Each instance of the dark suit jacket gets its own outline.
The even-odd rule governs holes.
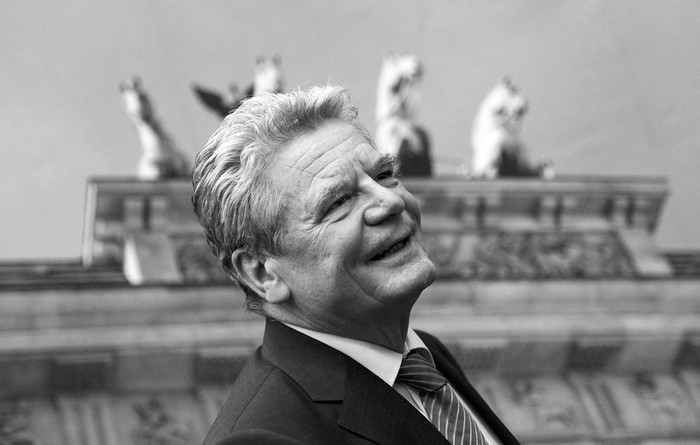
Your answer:
[[[394,444],[398,445],[419,444],[450,444],[437,429],[417,410],[396,391],[354,360],[332,348],[280,323],[268,320],[262,345],[242,371],[203,444],[315,444],[324,445],[347,444]],[[462,373],[457,363],[441,342],[429,335],[419,331],[419,335],[431,352],[438,368],[468,403],[476,410],[503,444],[519,444],[516,440],[477,393]]]

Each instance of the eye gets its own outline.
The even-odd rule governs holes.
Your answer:
[[[342,197],[333,202],[328,208],[326,212],[330,212],[340,207],[346,202],[350,199],[349,196],[342,196]]]
[[[386,170],[377,175],[376,180],[378,182],[386,179],[390,179],[394,177],[394,173],[393,170]]]

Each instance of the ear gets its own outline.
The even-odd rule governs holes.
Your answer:
[[[276,262],[268,258],[259,258],[242,249],[236,249],[232,255],[232,264],[242,282],[257,293],[258,295],[269,303],[276,304],[281,303],[290,299],[291,295],[290,289],[282,280],[276,270]]]

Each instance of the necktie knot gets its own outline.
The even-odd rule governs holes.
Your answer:
[[[420,391],[427,392],[433,392],[443,387],[448,382],[439,372],[434,365],[428,352],[423,349],[413,349],[403,360],[399,372],[397,376],[397,380],[412,386]]]

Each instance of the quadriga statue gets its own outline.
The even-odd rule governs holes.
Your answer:
[[[504,77],[495,85],[482,102],[473,121],[471,138],[472,150],[472,160],[469,175],[475,178],[492,179],[498,177],[540,177],[551,178],[554,173],[551,163],[532,164],[529,160],[526,147],[520,136],[523,119],[528,110],[528,103],[518,87],[512,83],[509,78]]]

